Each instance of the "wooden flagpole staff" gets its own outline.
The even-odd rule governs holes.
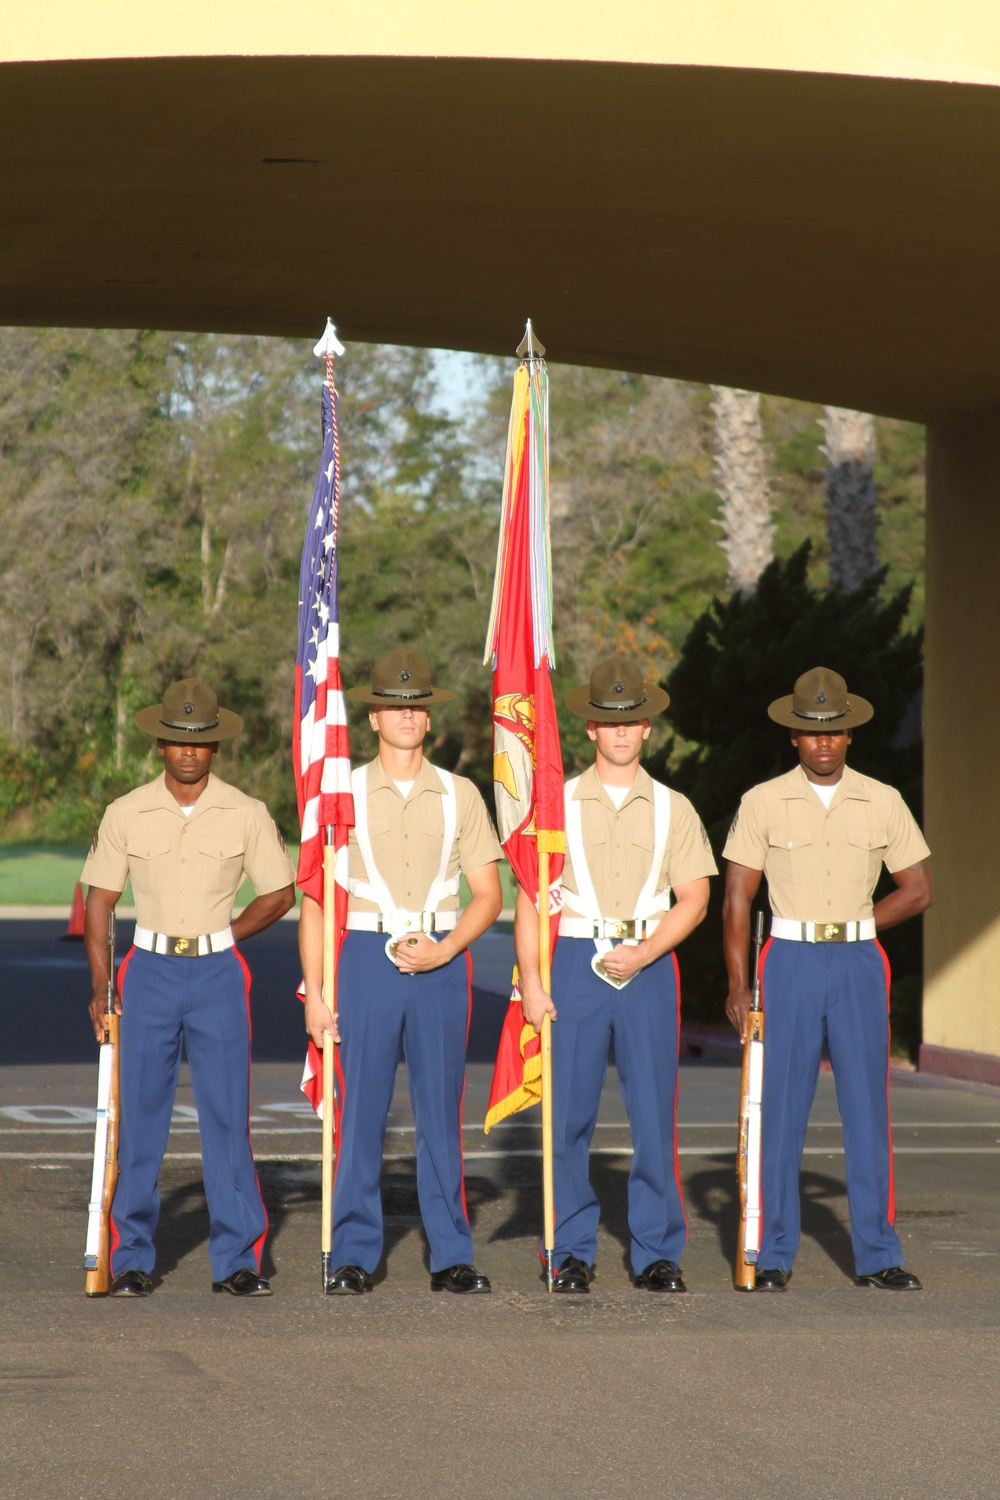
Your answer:
[[[543,1018],[541,1032],[541,1095],[542,1117],[543,1207],[543,1241],[548,1291],[552,1291],[555,1272],[554,1258],[555,1222],[553,1168],[553,1132],[551,1034],[551,1018],[546,1014]],[[549,855],[565,851],[565,834],[561,831],[539,831],[537,835],[539,914],[539,975],[541,984],[546,993],[551,993],[551,947]]]

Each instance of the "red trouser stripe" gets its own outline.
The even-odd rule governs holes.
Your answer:
[[[251,975],[249,968],[238,948],[234,946],[232,950],[240,965],[244,978],[248,1033],[248,1100],[251,1096],[252,1088],[252,1025],[250,1003]],[[254,1163],[255,1178],[264,1216],[264,1227],[253,1248],[256,1261],[256,1272],[260,1272],[262,1253],[269,1226],[269,1219],[260,1189],[259,1177]],[[253,1149],[248,1110],[247,1133],[252,1155]]]
[[[886,979],[886,1021],[888,1034],[887,1043],[887,1065],[886,1088],[889,1165],[889,1190],[887,1214],[889,1224],[894,1226],[895,1201],[894,1182],[894,1162],[891,1123],[890,1092],[889,1084],[891,1063],[891,1033],[890,1010],[891,980],[891,967],[887,954],[876,938],[876,946],[883,959]]]
[[[677,1062],[675,1066],[675,1088],[673,1112],[674,1164],[675,1180],[686,1232],[688,1228],[688,1223],[682,1190],[677,1131],[677,1113],[680,1077],[679,1065],[681,1018],[681,984],[678,959],[675,951],[671,951],[670,956],[674,967],[676,991],[677,1039]]]
[[[461,1168],[461,1198],[463,1209],[467,1223],[469,1218],[466,1199],[464,1165],[463,1107],[467,1073],[463,1072],[462,1090],[459,1106],[459,1144]],[[467,948],[464,955],[466,960],[467,970],[468,1001],[466,1035],[466,1053],[468,1046],[468,1039],[471,1023],[473,998],[472,991],[472,962],[471,955]]]

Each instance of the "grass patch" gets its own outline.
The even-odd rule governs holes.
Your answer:
[[[0,845],[0,905],[69,905],[87,854],[87,846],[83,844],[24,843]],[[504,908],[513,908],[516,892],[516,883],[509,865],[504,859],[500,865]],[[253,897],[253,888],[247,880],[237,895],[237,905],[246,905]],[[469,900],[468,887],[463,877],[459,899],[463,907]],[[294,868],[298,854],[297,846],[289,845],[288,853]],[[129,886],[123,895],[123,905],[132,905],[132,894]]]

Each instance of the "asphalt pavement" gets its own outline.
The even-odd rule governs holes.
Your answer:
[[[61,922],[0,923],[0,1492],[6,1500],[41,1497],[363,1496],[386,1500],[530,1493],[553,1497],[860,1497],[995,1497],[1000,1490],[1000,1442],[995,1414],[1000,1366],[1000,1092],[893,1074],[897,1220],[908,1263],[925,1281],[923,1293],[892,1295],[853,1286],[834,1079],[821,1075],[803,1162],[803,1243],[787,1293],[737,1295],[729,1278],[737,1219],[733,1152],[739,1054],[689,1036],[679,1098],[680,1169],[689,1219],[684,1297],[636,1291],[628,1278],[626,1208],[629,1137],[611,1068],[596,1136],[592,1175],[603,1209],[597,1278],[588,1298],[553,1298],[543,1288],[538,1257],[541,1197],[537,1110],[482,1134],[492,1058],[505,1007],[510,938],[494,932],[479,946],[465,1111],[466,1189],[478,1264],[494,1281],[489,1298],[430,1293],[413,1170],[413,1127],[402,1064],[385,1144],[386,1259],[374,1292],[362,1299],[324,1299],[319,1290],[319,1128],[298,1090],[304,1035],[295,989],[295,924],[283,923],[245,945],[254,974],[254,1143],[271,1224],[267,1264],[275,1296],[247,1302],[211,1293],[196,1116],[185,1068],[164,1167],[155,1296],[143,1302],[85,1299],[82,1263],[92,1150],[95,1050],[85,1013],[89,989],[81,944],[60,941]]]

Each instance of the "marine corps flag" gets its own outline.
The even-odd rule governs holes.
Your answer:
[[[529,324],[518,353],[526,355],[515,374],[508,433],[503,494],[494,591],[484,663],[493,666],[494,786],[500,839],[519,883],[538,908],[539,888],[548,888],[548,952],[556,936],[560,906],[564,840],[563,775],[558,727],[549,674],[554,658],[551,629],[551,573],[548,506],[548,381],[541,348]],[[499,1045],[484,1128],[541,1099],[541,1037],[523,1019],[516,984]]]

